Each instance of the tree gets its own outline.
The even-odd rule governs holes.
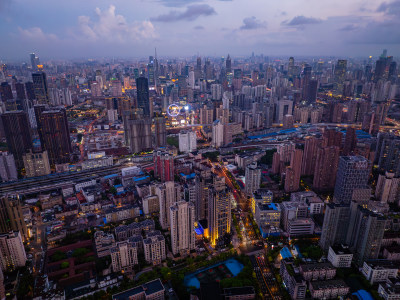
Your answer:
[[[62,270],[63,269],[68,268],[70,264],[68,263],[70,262],[65,261],[63,262],[62,262],[60,266]]]

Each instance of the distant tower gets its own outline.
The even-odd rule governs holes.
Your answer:
[[[137,96],[137,100],[138,108],[142,108],[144,116],[150,117],[150,107],[149,90],[148,79],[144,77],[140,77],[136,79]]]
[[[35,97],[38,103],[41,104],[49,104],[50,100],[48,91],[47,78],[46,73],[41,71],[41,72],[32,73],[33,86],[34,90]]]
[[[226,60],[226,72],[228,73],[232,73],[231,59],[229,53]]]

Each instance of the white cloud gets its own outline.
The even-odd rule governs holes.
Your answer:
[[[54,34],[50,34],[44,33],[42,29],[38,27],[33,27],[25,29],[18,27],[18,30],[21,37],[25,39],[37,40],[44,41],[48,40],[46,41],[54,40],[52,41],[58,40],[58,37]]]
[[[90,16],[79,16],[78,21],[78,32],[74,35],[79,38],[87,39],[91,41],[102,41],[123,43],[140,40],[153,38],[157,37],[155,29],[153,25],[150,21],[146,21],[129,23],[126,21],[125,17],[115,12],[116,7],[112,5],[107,9],[103,11],[99,8],[95,8],[96,20],[91,20]]]

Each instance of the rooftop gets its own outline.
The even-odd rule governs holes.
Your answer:
[[[132,296],[134,296],[143,293],[147,296],[154,294],[158,292],[164,291],[164,287],[162,284],[160,279],[156,279],[154,280],[143,284],[143,285],[136,287],[130,289],[125,291],[118,294],[113,295],[112,298],[114,300],[124,300],[128,299]]]

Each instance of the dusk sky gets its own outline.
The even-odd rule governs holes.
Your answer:
[[[384,48],[388,49],[388,55],[398,56],[400,52],[400,1],[362,0],[282,0],[278,1],[266,0],[234,0],[230,1],[188,0],[119,0],[112,1],[100,0],[39,0],[35,1],[21,0],[0,0],[0,59],[10,60],[19,59],[27,60],[29,52],[35,52],[43,59],[114,57],[140,57],[152,55],[156,46],[159,56],[220,55],[249,55],[253,52],[272,56],[285,55],[356,56],[379,55]]]

